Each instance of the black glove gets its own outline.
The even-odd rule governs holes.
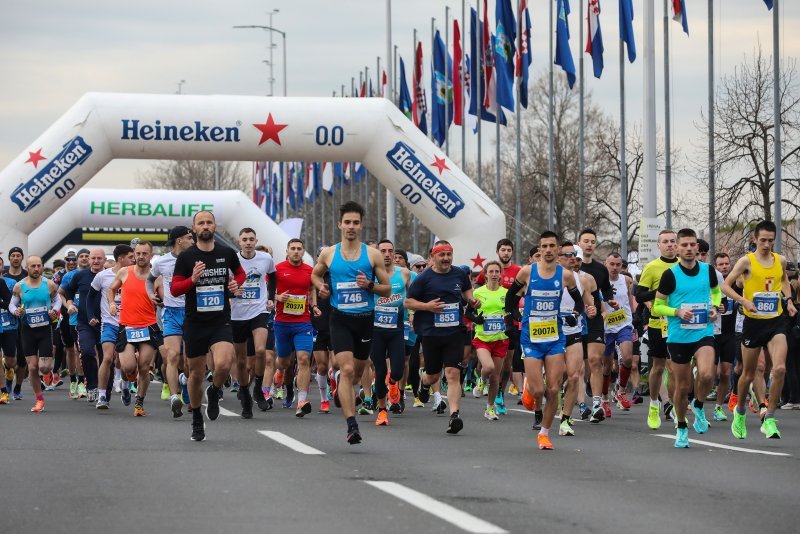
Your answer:
[[[484,324],[484,317],[482,312],[479,311],[474,314],[474,318],[470,320],[472,320],[475,324]]]
[[[577,326],[578,322],[578,317],[576,314],[572,313],[567,315],[562,316],[562,320],[565,325],[570,327],[574,327]]]

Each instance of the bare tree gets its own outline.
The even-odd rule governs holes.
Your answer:
[[[214,190],[216,179],[216,161],[184,160],[176,161],[164,160],[155,162],[150,169],[139,174],[137,180],[142,187],[150,189],[193,190]],[[241,190],[248,193],[249,178],[242,169],[242,162],[220,161],[219,190]]]

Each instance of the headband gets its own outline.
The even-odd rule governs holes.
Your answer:
[[[435,255],[441,252],[453,252],[453,248],[451,245],[445,244],[441,244],[443,245],[438,245],[433,248],[431,252],[434,256]]]

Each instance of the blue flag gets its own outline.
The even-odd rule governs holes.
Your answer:
[[[445,44],[438,30],[434,37],[433,74],[431,79],[432,101],[432,137],[441,147],[444,143],[447,130],[452,119],[452,62],[446,50]]]
[[[471,11],[471,38],[470,45],[471,55],[467,62],[468,70],[468,76],[470,87],[470,100],[468,114],[478,117],[478,99],[479,95],[478,87],[485,88],[484,68],[481,62],[481,48],[478,40],[482,34],[483,23],[478,24],[477,13],[474,7]],[[494,123],[497,120],[494,114],[487,110],[483,103],[485,95],[480,93],[480,119],[485,121]],[[506,118],[500,108],[500,125],[507,125]]]
[[[289,204],[292,209],[296,209],[296,203],[295,186],[294,179],[295,171],[294,164],[290,162],[288,172],[288,178],[287,182],[288,188],[288,198]]]
[[[517,56],[517,70],[516,74],[520,84],[520,103],[524,108],[528,108],[528,91],[529,69],[532,62],[530,41],[531,27],[529,12],[526,0],[522,0],[521,9],[524,13],[524,22],[523,33],[521,39],[521,48]]]
[[[632,0],[620,0],[619,5],[619,16],[620,38],[627,46],[627,50],[629,62],[633,63],[636,58],[636,50],[634,30],[632,26],[634,15]]]
[[[498,104],[513,112],[514,108],[514,57],[516,53],[516,22],[510,0],[496,0],[496,29],[494,55],[495,59],[496,93],[496,97]]]
[[[399,109],[407,118],[412,119],[412,102],[407,83],[404,63],[402,57],[400,57],[400,88]]]
[[[773,0],[764,0],[765,3],[768,9],[771,10],[773,9]]]
[[[569,30],[567,17],[570,13],[568,0],[558,0],[557,9],[556,42],[556,47],[554,63],[562,67],[566,74],[570,89],[573,87],[576,80],[576,71],[569,43]]]

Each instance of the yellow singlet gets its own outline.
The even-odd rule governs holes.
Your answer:
[[[750,261],[750,276],[744,280],[743,294],[744,298],[752,301],[759,311],[755,314],[743,309],[745,316],[755,319],[767,319],[777,317],[782,314],[782,285],[783,271],[780,255],[773,252],[773,264],[769,267],[763,266],[758,260],[755,254],[751,253],[747,255]]]

